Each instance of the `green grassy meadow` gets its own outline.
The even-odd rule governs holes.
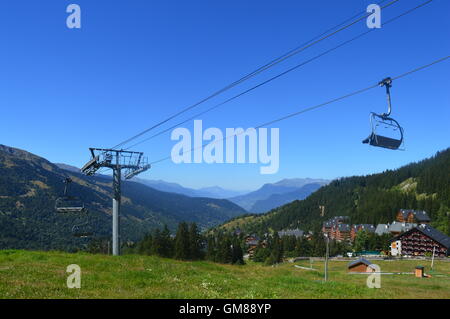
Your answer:
[[[150,256],[129,255],[116,257],[83,253],[72,254],[59,252],[48,252],[4,250],[0,253],[0,298],[390,298],[450,298],[450,262],[435,261],[435,268],[431,278],[416,278],[412,275],[382,275],[381,289],[369,289],[366,285],[366,275],[348,275],[346,269],[347,261],[331,261],[329,265],[329,282],[323,282],[323,262],[316,261],[311,265],[319,271],[297,269],[291,262],[272,267],[250,262],[243,266],[223,265],[204,261],[186,262]],[[412,272],[417,265],[425,266],[425,271],[429,273],[430,261],[423,261],[401,260],[397,261],[376,261],[383,272]],[[68,289],[66,285],[67,276],[66,267],[71,264],[78,264],[82,271],[81,289]],[[309,261],[295,263],[305,267],[310,267]]]

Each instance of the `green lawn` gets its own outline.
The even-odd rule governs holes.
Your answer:
[[[330,261],[329,282],[323,283],[323,262],[314,262],[313,267],[320,270],[316,272],[295,268],[292,262],[273,267],[252,263],[242,266],[222,265],[209,262],[185,262],[153,257],[131,255],[116,257],[80,253],[76,254],[57,252],[37,252],[10,250],[2,250],[0,254],[0,298],[450,298],[450,262],[435,261],[435,271],[431,278],[416,278],[412,275],[382,275],[381,289],[367,289],[365,275],[350,275],[346,273],[346,262]],[[405,261],[377,261],[383,272],[412,272],[417,264],[422,264],[429,271],[430,262]],[[66,267],[70,264],[78,264],[82,271],[82,289],[67,289],[66,284]],[[296,264],[309,267],[309,261],[304,261]]]

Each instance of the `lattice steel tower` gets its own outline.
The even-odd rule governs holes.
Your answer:
[[[113,255],[120,255],[120,219],[121,197],[121,180],[122,170],[124,170],[124,178],[129,179],[147,170],[151,167],[146,157],[144,157],[142,152],[138,152],[110,149],[90,148],[90,150],[92,157],[90,161],[84,165],[81,171],[85,174],[90,176],[95,174],[99,168],[109,168],[113,170],[113,195],[112,230],[112,251]]]

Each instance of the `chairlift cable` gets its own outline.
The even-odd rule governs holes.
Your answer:
[[[295,55],[320,42],[340,32],[369,17],[373,13],[369,13],[344,26],[340,27],[344,22],[330,29],[318,36],[308,41],[304,44],[275,59],[243,77],[240,79],[228,85],[196,103],[185,108],[162,121],[159,122],[147,129],[114,146],[113,149],[118,148],[143,135],[162,125],[180,115],[194,108],[220,94],[255,76],[256,75],[270,68]],[[380,8],[382,9],[386,8],[401,0],[393,0]],[[329,34],[325,34],[339,27],[341,28]],[[352,18],[345,20],[347,21]]]
[[[377,29],[370,29],[348,40],[305,61],[292,67],[285,71],[268,79],[228,99],[205,110],[201,112],[155,134],[128,147],[124,150],[128,150],[136,146],[148,141],[192,120],[211,111],[220,107],[250,92],[287,74],[307,64],[352,42],[368,34]],[[429,0],[413,8],[408,10],[397,16],[386,21],[383,25],[384,26],[400,18],[433,1],[434,0]]]
[[[327,101],[323,103],[308,107],[296,112],[287,115],[264,123],[255,127],[255,129],[272,125],[273,124],[296,116],[325,106],[348,98],[353,96],[358,95],[379,86],[379,81],[377,83],[362,89],[357,90],[334,99]],[[394,77],[392,77],[392,81],[397,80],[410,75],[419,71],[423,70],[436,64],[444,61],[450,58],[450,54],[434,61],[430,63],[416,68]],[[198,147],[193,148],[186,152],[183,152],[181,155],[194,151],[197,149],[201,149],[210,143],[206,143]],[[169,156],[153,162],[150,164],[152,165],[171,159],[171,156]],[[216,142],[222,141],[240,134],[234,134],[215,141]]]

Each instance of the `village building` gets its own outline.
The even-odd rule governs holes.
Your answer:
[[[327,221],[323,223],[322,229],[322,233],[326,235],[331,238],[331,234],[333,226],[333,223],[331,221]]]
[[[306,231],[308,232],[304,233],[304,236],[306,240],[311,241],[313,239],[314,233],[311,231]]]
[[[369,261],[363,258],[359,258],[361,259],[358,259],[349,263],[348,266],[348,271],[351,272],[375,272],[376,270],[375,266]]]
[[[434,250],[435,256],[440,257],[449,256],[450,250],[450,237],[446,235],[426,224],[422,224],[399,235],[391,241],[391,255],[396,256],[424,256],[425,254],[432,255]]]
[[[322,228],[322,233],[327,236],[331,239],[335,239],[336,237],[336,233],[337,227],[338,225],[343,223],[348,220],[349,220],[349,216],[336,216],[324,222]]]
[[[260,241],[252,240],[253,241],[249,241],[246,245],[247,245],[247,249],[246,251],[249,258],[253,258],[255,252],[259,245],[260,246],[266,249],[267,245],[267,241],[265,240]]]
[[[247,244],[251,242],[258,242],[260,239],[257,235],[253,234],[251,235],[246,236],[244,240],[245,240],[245,244],[246,242]]]
[[[351,228],[349,224],[339,224],[333,227],[333,229],[332,235],[333,235],[332,239],[334,239],[337,241],[345,241],[350,240],[350,238]]]
[[[397,215],[396,219],[398,222],[405,223],[427,224],[430,222],[430,218],[426,212],[425,211],[408,209],[400,209],[400,210]]]
[[[379,236],[381,236],[385,234],[389,234],[389,224],[379,224],[376,226],[375,233]]]
[[[257,235],[253,234],[245,237],[244,241],[247,249],[247,253],[250,258],[252,258],[254,254],[254,252],[260,243],[260,239]],[[265,245],[265,241],[261,241],[261,245]]]
[[[389,225],[389,232],[393,235],[398,235],[402,233],[406,232],[412,229],[417,226],[417,224],[411,223],[407,223],[394,221],[393,223]]]
[[[301,230],[297,228],[298,229],[291,229],[280,231],[279,230],[278,235],[281,239],[281,237],[290,236],[295,236],[298,240],[298,238],[302,238],[304,234],[304,231]]]

